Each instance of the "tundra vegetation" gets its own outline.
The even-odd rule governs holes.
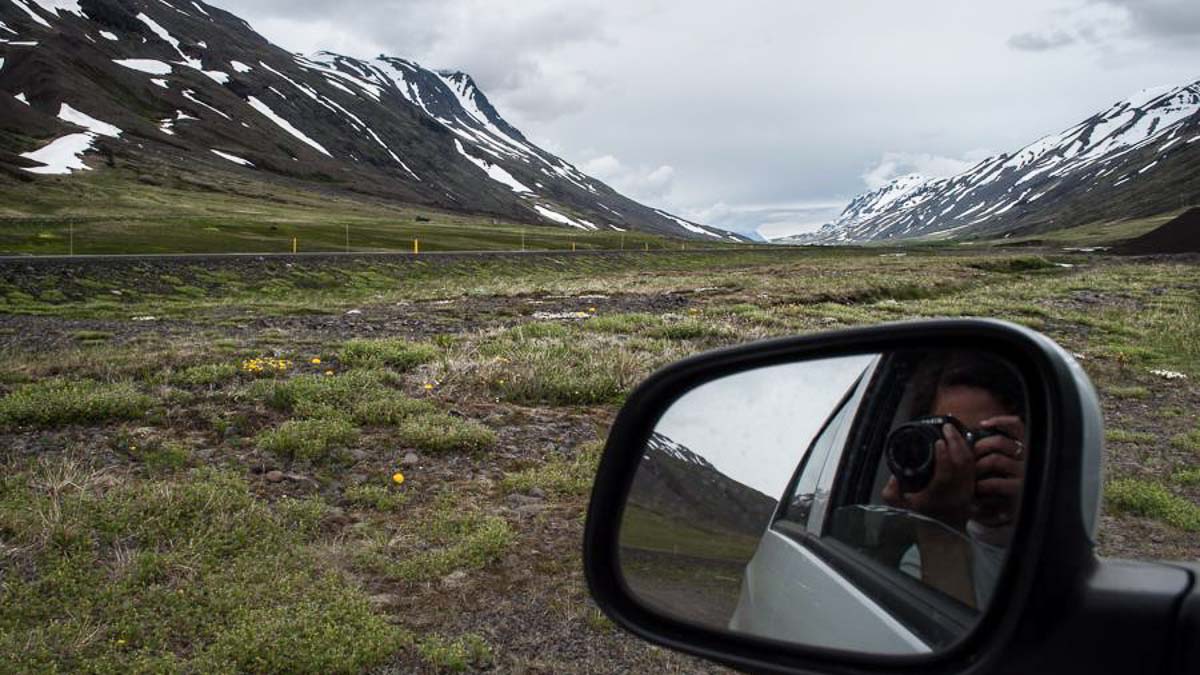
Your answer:
[[[910,250],[798,250],[509,258],[133,261],[11,264],[0,272],[0,608],[0,661],[19,671],[189,671],[404,672],[498,668],[503,671],[704,670],[711,666],[651,647],[615,629],[599,614],[583,588],[579,543],[586,502],[607,426],[630,388],[659,365],[712,348],[763,338],[920,317],[982,316],[1003,318],[1044,331],[1074,353],[1100,390],[1108,429],[1107,495],[1099,542],[1104,555],[1200,559],[1200,277],[1193,263],[1077,254],[930,247]]]

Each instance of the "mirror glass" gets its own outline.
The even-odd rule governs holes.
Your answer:
[[[990,602],[1017,523],[1027,451],[1026,384],[1014,365],[993,354],[967,349],[898,351],[792,363],[746,371],[707,383],[683,395],[663,414],[647,444],[624,507],[619,537],[621,572],[634,597],[656,611],[697,625],[805,645],[876,654],[930,653],[946,649],[967,634]]]

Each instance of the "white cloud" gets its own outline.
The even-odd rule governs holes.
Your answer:
[[[765,203],[729,204],[721,202],[697,209],[684,209],[681,214],[694,221],[713,225],[745,234],[758,234],[766,238],[774,238],[816,230],[822,225],[836,219],[846,205],[846,200],[826,200],[820,201]]]
[[[604,182],[625,195],[653,206],[663,206],[663,200],[670,195],[674,182],[675,169],[670,165],[628,167],[612,155],[602,155],[582,163],[579,167],[583,172]]]
[[[862,179],[869,190],[878,189],[897,177],[910,174],[918,174],[933,178],[946,177],[956,175],[969,169],[980,161],[992,155],[990,151],[978,149],[967,152],[960,158],[942,156],[925,153],[893,152],[885,152],[879,161],[862,175]]]
[[[1177,0],[1012,0],[1002,3],[965,3],[955,0],[906,3],[853,0],[831,3],[761,0],[748,12],[741,4],[706,0],[681,3],[648,0],[527,0],[502,4],[489,0],[356,0],[334,13],[328,0],[215,0],[287,50],[308,52],[323,48],[367,58],[383,53],[411,58],[427,66],[469,72],[505,117],[537,144],[571,162],[611,156],[588,171],[636,199],[684,215],[726,204],[731,211],[695,219],[748,232],[758,227],[809,227],[825,216],[774,208],[757,211],[744,206],[848,200],[864,189],[909,171],[944,176],[973,164],[972,147],[1011,151],[1069,126],[1146,86],[1193,81],[1200,58],[1200,1]]]

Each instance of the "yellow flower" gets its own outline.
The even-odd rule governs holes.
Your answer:
[[[589,307],[588,310],[589,313],[595,313],[597,312],[597,308],[595,307]]]
[[[428,391],[434,389],[434,385],[431,383],[425,383],[424,385],[424,389]]]
[[[314,365],[320,365],[322,362],[320,358],[319,357],[315,357],[311,359],[310,363]]]
[[[334,371],[332,370],[326,370],[324,373],[325,376],[332,376],[334,375]]]
[[[405,483],[405,476],[400,472],[396,472],[392,477],[393,482],[399,485]]]
[[[116,645],[118,646],[122,646],[126,644],[126,640],[124,639],[117,639],[116,641]]]

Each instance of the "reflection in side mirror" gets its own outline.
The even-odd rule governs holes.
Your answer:
[[[924,653],[943,650],[966,636],[987,607],[1003,567],[1018,518],[1026,457],[1026,388],[1016,367],[996,356],[976,351],[910,350],[851,356],[764,367],[709,382],[683,395],[662,415],[645,448],[624,507],[619,536],[621,574],[633,597],[657,612],[701,626],[805,645],[878,654]]]

